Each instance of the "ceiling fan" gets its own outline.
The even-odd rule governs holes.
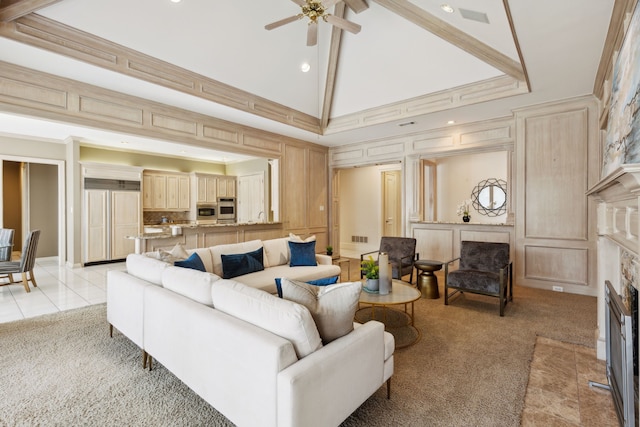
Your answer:
[[[326,11],[341,0],[291,0],[302,8],[301,13],[283,19],[264,26],[266,30],[271,30],[305,17],[309,18],[307,34],[307,46],[315,46],[317,43],[317,20],[321,19],[326,22],[356,35],[361,29],[360,25],[331,14]],[[357,13],[369,8],[365,0],[344,0],[347,5]]]

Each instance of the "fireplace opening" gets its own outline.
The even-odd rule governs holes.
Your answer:
[[[637,320],[638,304],[637,289],[630,287],[628,294],[626,304],[621,296],[617,294],[610,282],[605,281],[605,302],[606,354],[606,373],[608,381],[608,387],[590,381],[590,385],[608,388],[611,392],[617,414],[621,425],[627,427],[633,427],[638,425],[638,420],[636,416],[638,409],[638,358],[637,347],[638,327]]]

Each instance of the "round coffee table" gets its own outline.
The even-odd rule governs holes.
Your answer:
[[[414,325],[414,302],[421,298],[421,293],[414,287],[399,280],[394,279],[392,282],[391,292],[386,295],[382,295],[362,290],[358,304],[367,306],[359,308],[355,316],[355,320],[361,323],[371,320],[377,320],[381,322],[385,325],[385,329],[395,337],[396,348],[402,348],[413,344],[418,341],[421,336],[420,332]],[[389,307],[394,305],[404,305],[404,311]],[[408,309],[409,304],[411,308],[410,313]]]
[[[438,299],[439,295],[438,282],[437,278],[434,274],[434,272],[442,269],[443,263],[439,261],[431,260],[418,260],[414,262],[415,269],[421,272],[417,276],[417,286],[421,291],[423,298],[434,299]]]

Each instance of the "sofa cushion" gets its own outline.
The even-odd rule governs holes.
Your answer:
[[[223,270],[223,278],[228,279],[255,272],[264,270],[263,261],[263,248],[261,247],[257,249],[257,250],[242,254],[221,255]]]
[[[298,358],[302,358],[322,347],[322,342],[313,318],[306,307],[291,301],[281,299],[273,295],[250,287],[232,280],[222,279],[211,288],[212,301],[215,308],[223,312],[269,331],[290,341],[295,349]]]
[[[169,266],[162,272],[162,284],[165,288],[205,305],[212,307],[213,305],[211,293],[211,286],[221,278],[214,274],[193,269],[183,268],[173,266]]]
[[[210,248],[212,259],[212,272],[217,275],[223,277],[222,260],[221,255],[223,254],[227,255],[232,254],[241,254],[254,251],[263,246],[261,240],[254,240],[250,241],[231,244],[217,245]]]
[[[285,265],[289,263],[289,253],[288,238],[284,237],[284,238],[264,240],[263,242],[264,252],[264,264],[265,268],[281,265]]]
[[[340,274],[340,268],[336,265],[324,265],[297,267],[291,267],[288,264],[267,268],[263,271],[247,274],[234,279],[253,288],[259,289],[272,294],[276,294],[277,290],[275,282],[275,278],[287,277],[294,280],[308,281],[337,276]]]
[[[360,282],[347,282],[324,286],[316,286],[303,282],[282,278],[281,282],[283,298],[303,305],[308,308],[315,322],[324,345],[353,331],[353,322],[362,286]]]
[[[288,240],[290,241],[302,243],[307,242],[316,241],[316,236],[312,235],[304,239],[301,238],[301,236],[290,233],[289,236]]]
[[[174,266],[185,268],[194,269],[202,272],[206,271],[204,264],[200,258],[197,253],[192,253],[187,259],[183,260],[179,260],[174,262]]]
[[[335,277],[330,277],[312,280],[305,281],[306,283],[317,286],[325,286],[337,283],[339,276],[333,276]],[[277,290],[277,295],[282,298],[281,278],[277,277],[279,278],[275,278],[275,282]]]
[[[143,280],[145,280],[156,285],[162,285],[162,274],[165,269],[171,265],[163,261],[140,254],[129,254],[126,259],[126,264],[127,272],[133,276]]]
[[[178,260],[183,260],[188,258],[189,254],[180,243],[178,243],[169,251],[161,249],[152,252],[148,252],[146,255],[153,258],[170,263],[172,263]]]
[[[316,266],[317,264],[315,256],[315,241],[307,242],[304,243],[289,241],[290,257],[290,267],[301,266]]]

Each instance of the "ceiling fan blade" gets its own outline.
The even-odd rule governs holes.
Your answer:
[[[340,1],[341,0],[325,0],[320,2],[322,3],[322,4],[325,9],[328,9]]]
[[[355,13],[359,13],[365,10],[369,7],[365,0],[344,0],[344,1],[350,9],[352,9]]]
[[[275,22],[265,25],[265,29],[267,30],[271,30],[287,24],[295,21],[302,18],[303,17],[302,13],[297,15],[291,16]]]
[[[301,6],[301,7],[306,5],[306,1],[304,0],[291,0],[295,3],[300,6]]]
[[[317,23],[313,22],[309,22],[308,26],[307,37],[307,46],[314,46],[317,44],[318,28]]]
[[[324,15],[323,18],[325,21],[342,29],[350,32],[354,34],[359,33],[361,29],[361,25],[346,20],[333,15]]]

